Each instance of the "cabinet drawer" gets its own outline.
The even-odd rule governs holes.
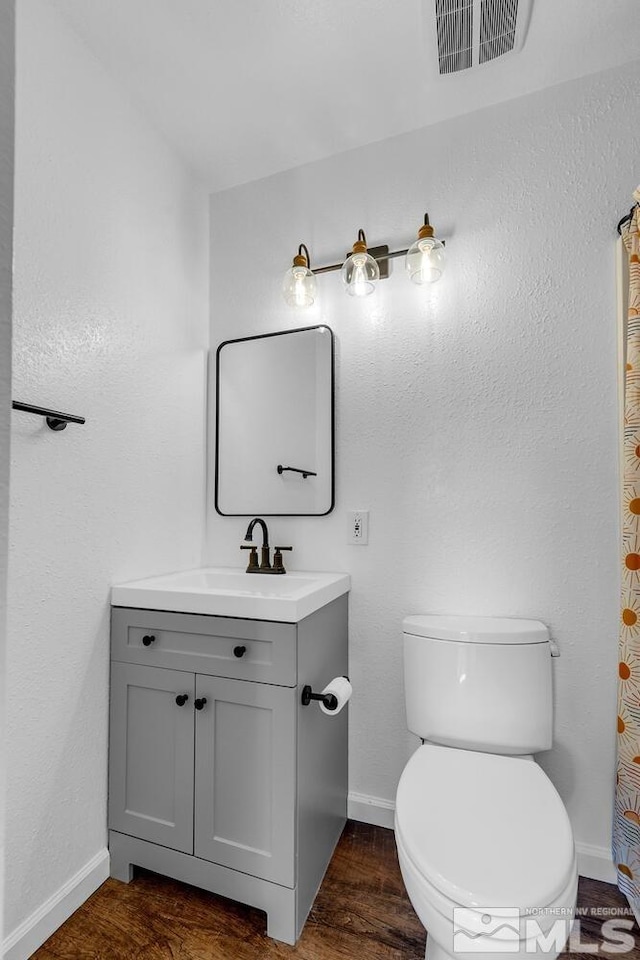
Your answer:
[[[149,665],[216,676],[295,687],[297,682],[296,625],[291,624],[114,607],[112,611],[112,658],[117,661]],[[245,648],[239,657],[240,648]]]

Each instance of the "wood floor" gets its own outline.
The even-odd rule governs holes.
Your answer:
[[[306,960],[423,960],[425,933],[406,896],[398,868],[393,831],[349,821],[299,942],[294,948],[266,937],[264,913],[142,870],[128,886],[112,879],[108,881],[34,954],[32,960],[245,960],[287,958]],[[614,886],[581,879],[578,904],[587,907],[626,909],[626,901]],[[581,943],[598,944],[601,921],[594,918],[581,921]],[[640,960],[640,934],[636,928],[638,946],[623,955],[631,960]],[[590,958],[594,957],[593,946],[583,951]],[[580,958],[582,950],[570,955]]]

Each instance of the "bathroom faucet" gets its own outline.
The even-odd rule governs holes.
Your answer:
[[[244,539],[249,542],[253,542],[253,530],[257,523],[261,526],[263,540],[261,552],[261,562],[258,569],[262,571],[271,569],[271,565],[269,551],[269,540],[268,529],[265,521],[261,518],[253,518],[249,524]],[[249,566],[251,566],[251,560],[257,560],[253,553],[256,548],[253,548],[251,553]]]
[[[249,562],[246,569],[246,573],[282,574],[286,573],[283,562],[282,555],[283,550],[289,551],[294,549],[290,546],[275,546],[274,562],[271,566],[267,524],[262,518],[253,518],[249,524],[244,539],[250,543],[241,545],[241,549],[250,550]],[[263,541],[261,551],[261,561],[258,566],[257,547],[252,545],[253,537],[253,530],[256,524],[259,524],[262,530]]]

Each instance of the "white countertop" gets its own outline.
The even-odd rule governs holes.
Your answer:
[[[188,570],[112,586],[111,605],[179,612],[296,623],[350,590],[350,577],[347,573],[293,571],[282,575],[248,574],[239,568],[211,567]]]

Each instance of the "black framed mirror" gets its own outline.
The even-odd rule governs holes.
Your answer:
[[[216,368],[215,509],[222,516],[320,516],[332,512],[335,496],[334,459],[334,335],[327,325],[309,327],[225,341],[216,350]]]

